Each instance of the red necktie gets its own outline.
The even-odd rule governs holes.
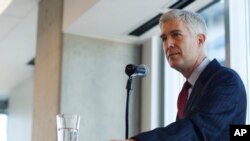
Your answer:
[[[181,91],[178,97],[177,105],[178,109],[178,119],[182,119],[183,118],[184,110],[186,104],[188,100],[188,93],[189,87],[190,89],[192,85],[187,81],[186,81],[183,86]]]

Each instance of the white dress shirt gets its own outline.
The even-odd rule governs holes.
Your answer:
[[[187,79],[190,84],[192,85],[190,89],[189,90],[188,99],[190,95],[193,87],[196,81],[200,75],[201,73],[206,67],[210,62],[210,61],[207,57],[205,58],[204,58],[202,62],[195,68],[189,78]]]

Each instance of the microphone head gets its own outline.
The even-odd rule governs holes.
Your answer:
[[[125,73],[130,77],[131,76],[146,76],[149,72],[149,70],[147,66],[145,65],[140,65],[128,64],[125,69]]]

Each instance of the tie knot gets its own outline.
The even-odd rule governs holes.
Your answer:
[[[192,88],[190,87],[192,86],[187,80],[184,84],[183,88],[186,89]]]

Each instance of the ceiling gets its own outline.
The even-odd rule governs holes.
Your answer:
[[[151,19],[158,14],[167,11],[169,6],[176,2],[178,0],[100,0],[64,0],[63,32],[73,34],[97,38],[110,40],[129,43],[138,44],[155,35],[159,34],[159,27],[155,26],[141,36],[134,36],[128,35],[129,33]],[[7,99],[9,93],[26,79],[32,76],[34,67],[26,64],[35,56],[36,46],[37,17],[39,0],[12,0],[11,4],[0,16],[0,99]],[[196,11],[203,7],[213,0],[197,0],[184,8],[191,10]]]

